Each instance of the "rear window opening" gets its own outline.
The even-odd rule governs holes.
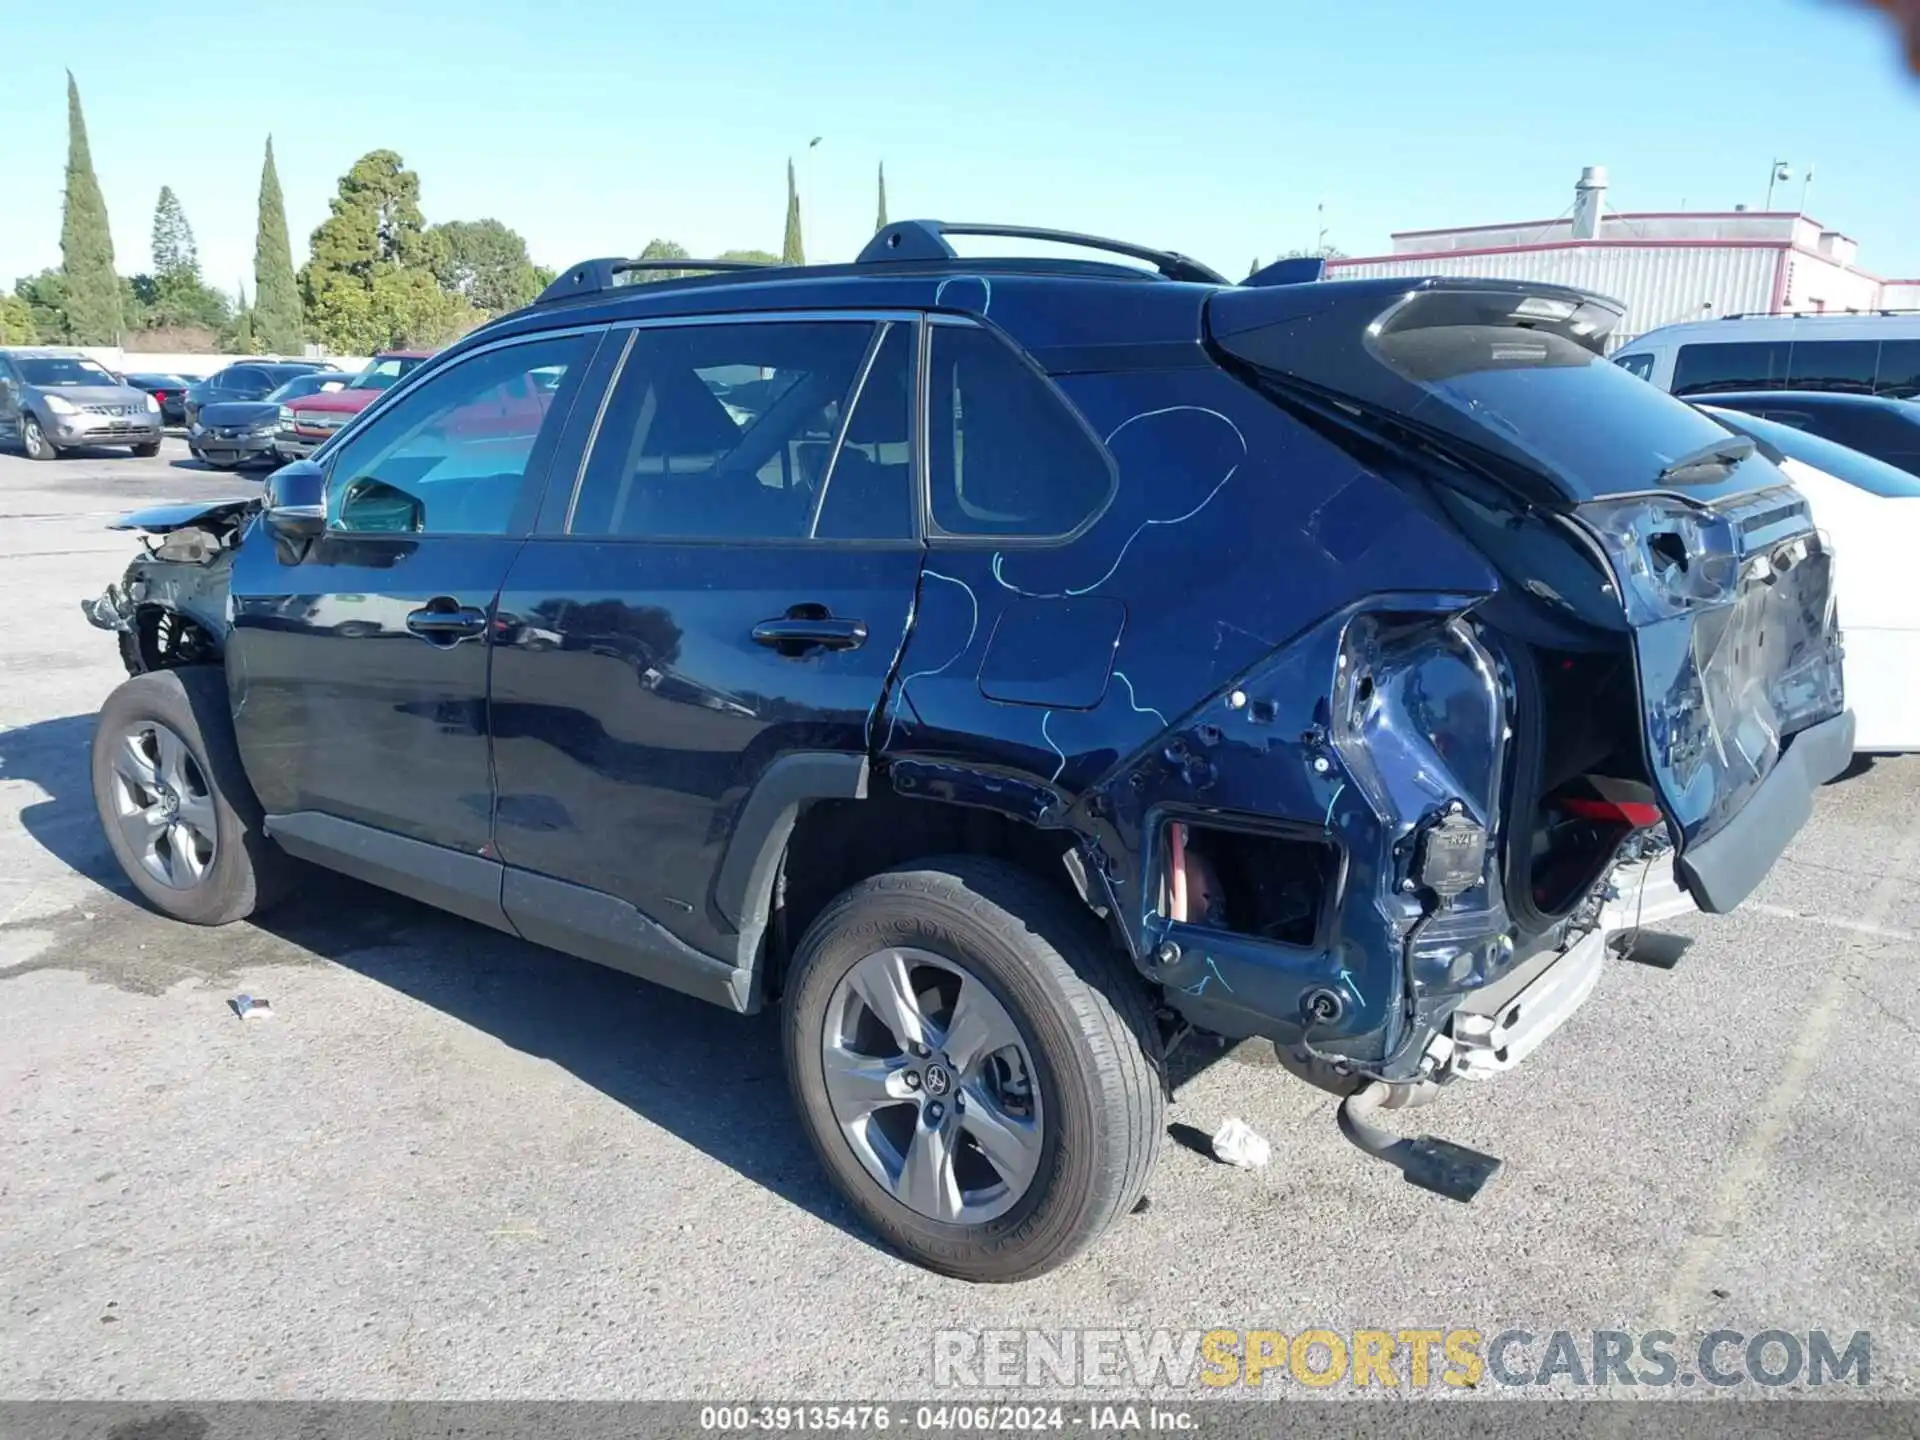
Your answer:
[[[1632,659],[1625,649],[1587,652],[1537,651],[1541,715],[1538,750],[1532,777],[1520,775],[1514,799],[1525,808],[1512,832],[1517,853],[1509,853],[1509,899],[1527,902],[1542,922],[1573,910],[1611,866],[1620,846],[1633,832],[1660,824],[1661,816],[1640,755],[1638,695]]]
[[[1183,821],[1171,821],[1162,827],[1159,845],[1160,913],[1170,920],[1299,947],[1314,944],[1338,871],[1338,849],[1325,841]]]

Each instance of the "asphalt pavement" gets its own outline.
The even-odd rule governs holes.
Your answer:
[[[1076,1265],[1022,1287],[972,1287],[914,1270],[872,1244],[816,1168],[785,1095],[772,1016],[745,1019],[317,872],[296,901],[262,921],[210,932],[168,922],[137,904],[100,838],[85,761],[96,707],[122,677],[112,637],[87,626],[77,604],[117,577],[136,542],[102,525],[137,503],[246,493],[258,481],[200,470],[176,439],[152,462],[104,452],[40,465],[0,451],[0,1391],[0,1398],[916,1397],[934,1393],[933,1336],[943,1330],[1448,1330],[1871,1333],[1871,1392],[1910,1393],[1920,1374],[1920,1058],[1920,758],[1881,761],[1821,792],[1812,824],[1741,913],[1663,926],[1684,940],[1611,964],[1588,1005],[1517,1072],[1394,1122],[1502,1156],[1506,1168],[1471,1206],[1426,1194],[1340,1139],[1331,1099],[1289,1078],[1259,1044],[1191,1060],[1171,1118],[1203,1133],[1238,1115],[1274,1145],[1269,1167],[1241,1172],[1171,1144],[1144,1209]],[[227,1001],[242,991],[271,1000],[272,1020],[239,1021]]]

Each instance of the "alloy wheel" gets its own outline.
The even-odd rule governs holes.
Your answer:
[[[147,720],[129,727],[117,740],[112,759],[112,801],[123,838],[143,868],[163,885],[182,891],[202,884],[211,871],[218,851],[217,820],[210,787],[202,770],[183,739],[163,723]]]
[[[891,1196],[926,1218],[952,1224],[980,1224],[1006,1214],[1030,1188],[1041,1164],[1044,1135],[1042,1103],[1031,1051],[1010,1013],[979,978],[951,959],[918,949],[890,948],[865,956],[841,979],[827,1005],[821,1052],[826,1094],[837,1124],[863,1167]]]

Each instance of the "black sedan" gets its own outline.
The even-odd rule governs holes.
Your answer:
[[[1686,398],[1694,403],[1738,411],[1808,432],[1914,474],[1920,474],[1920,402],[1877,396],[1821,391],[1769,391],[1689,394]]]
[[[191,382],[179,375],[156,373],[130,373],[122,377],[125,384],[152,395],[160,407],[163,423],[169,425],[183,425],[185,421],[185,396]]]
[[[192,385],[186,393],[185,421],[190,428],[198,423],[198,413],[203,406],[234,401],[260,401],[281,385],[298,376],[320,371],[338,372],[324,362],[250,361],[236,363]]]
[[[355,377],[339,370],[326,369],[295,375],[259,401],[222,401],[201,405],[187,439],[194,456],[216,469],[233,469],[249,464],[279,464],[286,458],[277,450],[277,433],[288,401],[347,387]]]

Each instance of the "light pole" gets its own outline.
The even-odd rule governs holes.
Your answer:
[[[812,216],[812,176],[814,152],[824,137],[815,135],[808,143],[806,150],[806,165],[804,186],[803,209],[806,215]]]
[[[1776,159],[1771,162],[1769,183],[1764,210],[1770,212],[1773,190],[1775,183],[1786,183],[1791,181],[1790,161]]]

